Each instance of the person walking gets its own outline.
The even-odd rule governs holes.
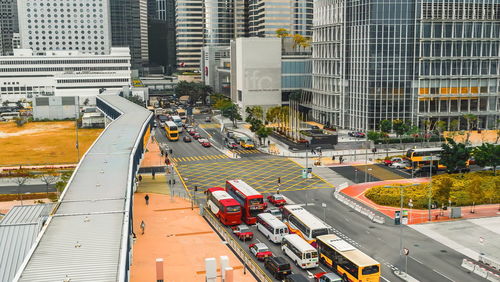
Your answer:
[[[155,171],[153,168],[152,173],[152,178],[154,181],[155,177]]]
[[[142,180],[142,175],[139,175],[138,178],[139,182],[143,181]]]
[[[142,219],[140,226],[142,233],[142,235],[144,235],[145,229],[145,223]]]
[[[146,205],[149,205],[149,200],[150,198],[148,194],[146,194],[144,198],[145,198]]]

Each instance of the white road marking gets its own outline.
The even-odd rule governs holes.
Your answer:
[[[411,256],[409,256],[410,258],[423,265],[425,264],[423,263],[417,259]]]
[[[310,271],[306,271],[308,275],[308,278],[313,278],[314,276]]]
[[[391,281],[386,278],[382,276],[381,277],[382,279],[389,282]]]
[[[455,281],[444,274],[440,272],[435,269],[432,270],[434,271],[440,275],[451,281]]]
[[[326,270],[321,267],[318,268],[320,269],[324,272],[327,272],[327,270]]]
[[[346,218],[343,218],[348,222],[350,222],[350,220]]]

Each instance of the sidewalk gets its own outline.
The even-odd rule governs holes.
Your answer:
[[[166,195],[149,193],[150,203],[147,207],[144,199],[145,193],[134,193],[134,230],[137,237],[133,247],[133,255],[130,276],[132,282],[156,281],[156,269],[155,260],[162,257],[164,261],[164,281],[205,281],[205,273],[204,258],[216,258],[220,268],[220,256],[228,256],[230,265],[234,270],[234,281],[256,281],[248,271],[244,275],[242,264],[203,218],[199,214],[198,208],[191,210],[191,205],[189,201],[178,198],[171,199]],[[158,188],[150,188],[153,180],[147,181],[143,180],[138,190],[154,190]],[[140,227],[141,221],[145,222],[145,232],[142,236]]]
[[[416,178],[414,179],[404,179],[390,180],[358,184],[352,185],[342,190],[341,192],[353,199],[355,199],[363,204],[376,210],[393,219],[395,216],[395,211],[399,211],[401,207],[394,207],[379,205],[366,198],[364,194],[369,188],[382,185],[392,185],[398,183],[408,184],[415,183],[425,183],[430,180],[427,178]],[[475,213],[470,213],[471,207],[467,206],[462,207],[462,215],[461,219],[469,219],[496,216],[498,211],[498,204],[493,205],[483,205],[475,207]],[[409,224],[417,224],[429,222],[428,217],[428,209],[412,209],[409,213]],[[450,209],[446,211],[442,211],[439,209],[431,210],[431,222],[455,220],[450,218]],[[405,202],[403,210],[409,210]]]

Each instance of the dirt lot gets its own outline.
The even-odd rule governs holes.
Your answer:
[[[0,122],[0,165],[22,165],[53,164],[73,163],[77,163],[77,152],[75,146],[76,135],[75,130],[75,123],[71,121],[64,121],[60,122],[31,122],[26,124],[22,127],[17,127],[14,122]],[[78,133],[80,152],[81,157],[104,129],[79,129]]]

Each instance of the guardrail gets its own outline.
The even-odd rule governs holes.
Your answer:
[[[461,266],[466,269],[470,272],[474,273],[490,281],[499,282],[500,280],[500,275],[499,275],[488,269],[474,262],[464,258],[462,262]]]
[[[364,207],[356,202],[356,201],[352,200],[345,196],[341,195],[339,191],[335,190],[333,193],[335,198],[341,202],[342,203],[348,206],[357,212],[363,215],[368,217],[371,221],[380,224],[384,224],[385,222],[385,217],[376,215],[375,213],[367,208]]]
[[[205,207],[202,214],[212,226],[217,233],[224,239],[234,252],[244,264],[244,267],[248,268],[254,275],[257,280],[262,282],[267,281],[273,281],[264,271],[250,256],[240,245],[228,231],[221,224],[217,218]]]

